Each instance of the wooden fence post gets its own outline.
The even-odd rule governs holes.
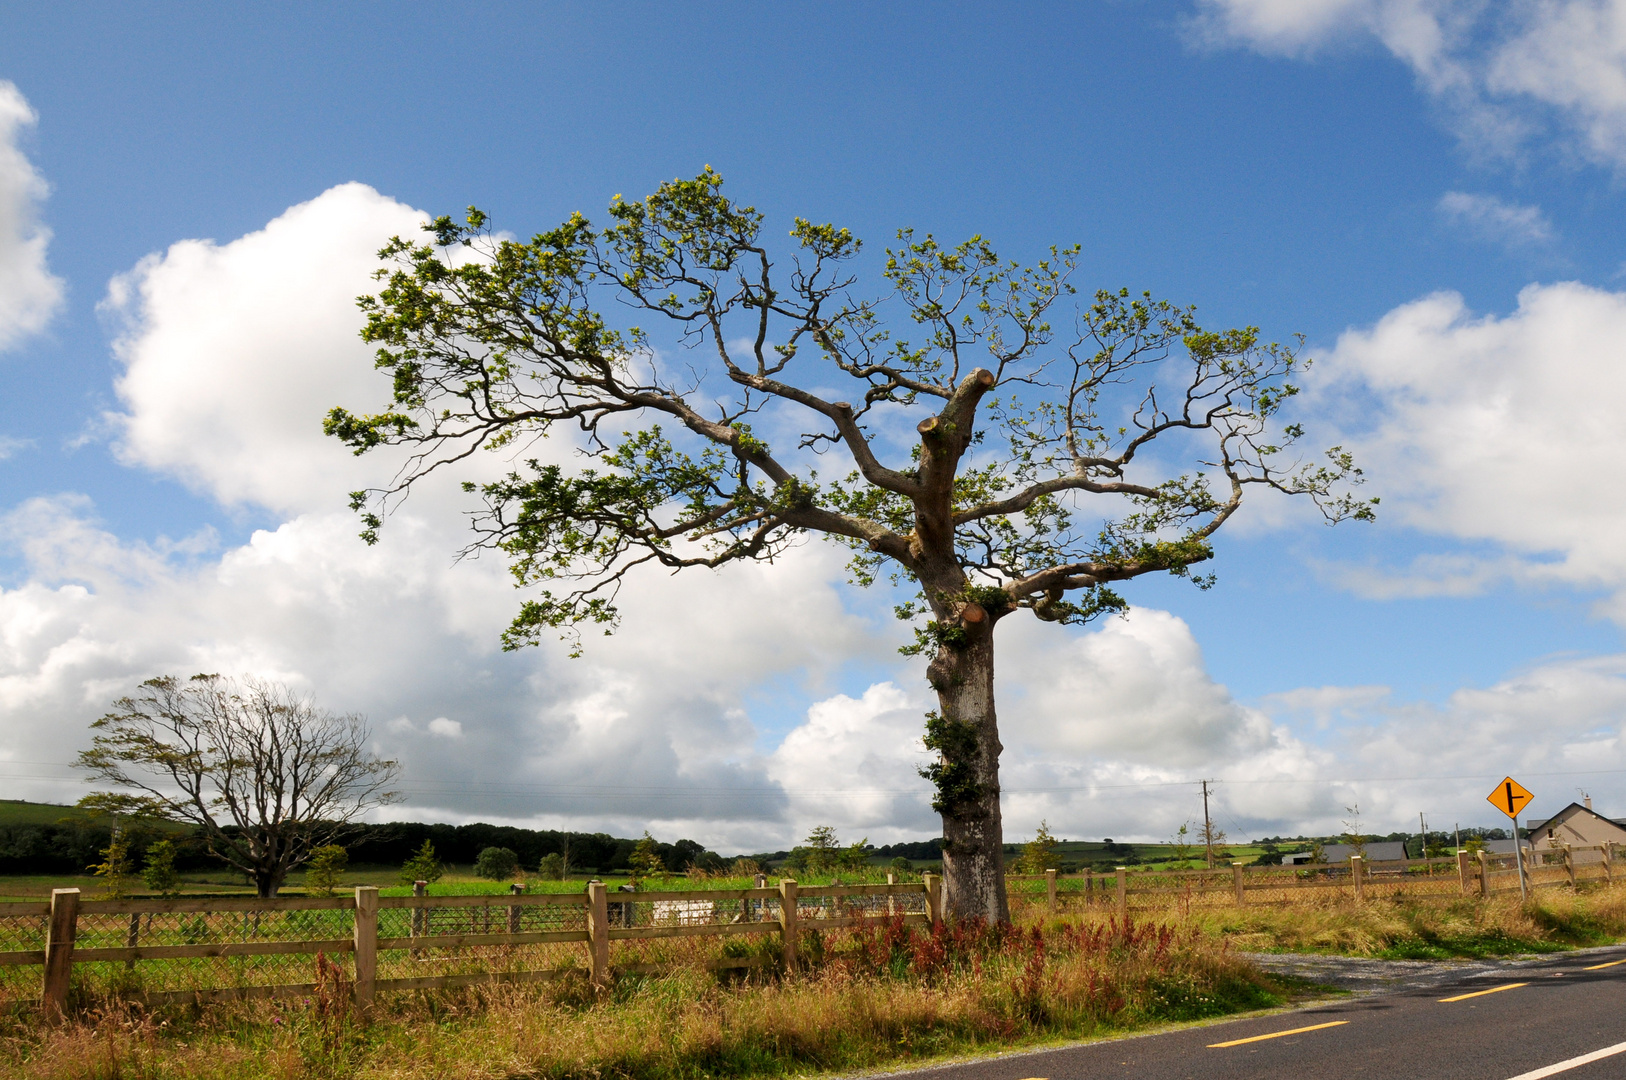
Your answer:
[[[376,981],[379,895],[378,888],[373,886],[358,886],[355,890],[355,908],[353,930],[354,960],[354,996],[357,1007],[364,1009],[372,1005]]]
[[[1601,845],[1602,853],[1603,875],[1607,884],[1612,885],[1613,881],[1612,867],[1615,843],[1611,841]]]
[[[422,936],[427,933],[426,920],[428,913],[423,906],[415,906],[411,909],[410,928],[410,936],[415,937]],[[420,880],[413,883],[413,897],[420,899],[426,896],[427,882]],[[421,950],[413,949],[410,954],[415,960],[422,955]]]
[[[1464,849],[1458,849],[1456,858],[1459,876],[1459,891],[1466,896],[1470,890],[1469,881],[1470,877],[1469,866],[1469,853]]]
[[[515,934],[520,933],[522,907],[516,905],[508,907],[508,933]],[[524,883],[513,883],[510,887],[511,894],[517,896],[524,893],[525,887]]]
[[[798,883],[793,879],[782,879],[780,883],[782,951],[783,962],[786,972],[795,970],[798,963]]]
[[[928,919],[931,926],[935,927],[943,922],[943,914],[941,904],[941,876],[931,873],[924,873],[923,882]]]
[[[1057,914],[1057,869],[1047,869],[1045,873],[1046,879],[1048,910],[1049,914],[1053,915]]]
[[[600,987],[607,986],[609,979],[609,930],[607,896],[607,886],[601,881],[595,879],[587,883],[588,902],[586,911],[587,927],[590,935],[589,946],[590,977],[593,985]]]
[[[75,945],[80,889],[73,888],[52,890],[49,923],[47,934],[42,1003],[48,1019],[58,1021],[65,1013],[71,980],[72,956]]]
[[[889,917],[895,916],[896,912],[896,904],[895,897],[889,892],[887,898],[887,913]],[[886,875],[886,882],[889,887],[896,884],[896,873],[889,871]]]
[[[1127,882],[1128,868],[1121,866],[1116,868],[1116,906],[1118,915],[1127,921],[1128,915],[1127,890]]]
[[[1574,887],[1576,883],[1576,871],[1575,862],[1571,845],[1566,843],[1562,845],[1562,858],[1569,884]]]
[[[1233,861],[1232,866],[1235,903],[1238,907],[1246,904],[1245,887],[1245,878],[1244,863],[1240,861]]]
[[[1477,853],[1479,876],[1479,893],[1482,898],[1487,898],[1490,894],[1488,878],[1489,872],[1489,861],[1488,854],[1482,850]]]
[[[1350,858],[1353,888],[1353,896],[1356,903],[1361,903],[1364,899],[1364,858],[1357,854],[1352,854]]]

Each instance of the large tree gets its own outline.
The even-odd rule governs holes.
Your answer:
[[[951,248],[904,230],[879,267],[885,288],[867,296],[856,288],[861,243],[845,229],[797,219],[781,252],[762,236],[762,215],[727,198],[710,168],[695,179],[670,182],[642,201],[613,200],[605,230],[578,215],[525,243],[499,237],[479,210],[427,224],[430,242],[396,237],[382,250],[379,293],[360,299],[378,367],[394,379],[393,405],[374,415],[332,409],[324,428],[360,454],[389,443],[410,448],[407,463],[388,487],[354,494],[371,542],[393,502],[431,473],[493,450],[515,463],[502,479],[463,486],[481,499],[469,548],[504,552],[520,587],[534,589],[503,638],[510,649],[617,619],[616,595],[636,567],[713,568],[738,560],[770,560],[809,533],[847,544],[858,583],[886,575],[909,590],[899,616],[913,620],[939,707],[926,718],[936,808],[943,817],[947,909],[957,916],[1006,920],[994,683],[994,626],[1020,609],[1048,622],[1079,624],[1126,606],[1113,584],[1154,572],[1190,577],[1251,486],[1311,497],[1329,520],[1371,517],[1371,504],[1347,492],[1360,473],[1340,448],[1307,465],[1291,452],[1301,430],[1275,422],[1303,363],[1293,348],[1262,342],[1255,328],[1204,331],[1190,309],[1120,290],[1074,302],[1075,246],[1028,266],[1000,260],[980,237]]]
[[[368,750],[369,731],[361,716],[333,714],[281,684],[251,679],[239,681],[215,675],[197,675],[185,681],[168,675],[145,681],[135,695],[116,700],[112,711],[95,722],[92,748],[79,754],[78,766],[114,788],[87,797],[81,805],[108,812],[188,822],[201,829],[211,852],[252,879],[261,898],[275,896],[289,873],[319,849],[342,838],[362,813],[394,797],[387,789],[397,772],[396,762],[379,759]]]

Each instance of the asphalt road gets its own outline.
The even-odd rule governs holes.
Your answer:
[[[910,1080],[1087,1080],[1123,1077],[1138,1080],[1345,1080],[1351,1076],[1407,1080],[1534,1080],[1551,1075],[1570,1080],[1626,1079],[1626,948],[1588,950],[1392,993],[1375,994],[1271,1016],[1237,1020],[1173,1032],[1007,1056],[911,1072]]]

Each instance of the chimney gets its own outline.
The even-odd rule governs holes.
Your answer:
[[[1587,810],[1592,810],[1592,800],[1589,794],[1584,794],[1584,805]]]

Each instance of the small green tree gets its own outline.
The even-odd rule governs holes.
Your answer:
[[[1019,872],[1029,874],[1039,874],[1056,866],[1056,856],[1057,840],[1049,831],[1047,821],[1042,820],[1034,839],[1023,846],[1023,855],[1016,861]]]
[[[502,881],[512,879],[517,873],[519,862],[517,853],[508,848],[491,846],[483,849],[478,855],[474,868],[475,875],[490,880]]]
[[[426,839],[416,853],[403,865],[399,879],[402,884],[410,885],[420,880],[430,884],[438,880],[444,875],[444,868],[437,858],[432,842]]]
[[[180,880],[175,866],[176,848],[170,839],[161,839],[150,845],[146,852],[142,878],[148,889],[167,898],[178,895]]]
[[[133,871],[133,863],[129,849],[128,835],[123,829],[115,829],[107,848],[102,849],[103,862],[89,866],[95,876],[104,878],[107,897],[116,899],[127,896],[129,880]]]
[[[343,845],[331,844],[316,848],[306,866],[305,881],[307,891],[313,895],[332,896],[348,863],[348,853]]]
[[[801,848],[793,850],[793,856],[800,850],[802,868],[811,873],[828,873],[838,865],[840,845],[834,827],[822,824],[812,830]]]
[[[629,860],[632,875],[635,881],[654,876],[667,877],[669,873],[665,863],[658,850],[657,843],[646,829],[643,836],[636,844]]]
[[[907,857],[899,856],[892,859],[890,864],[890,869],[897,873],[912,873],[914,869],[913,863]]]
[[[1189,835],[1190,821],[1183,823],[1171,838],[1171,844],[1172,854],[1176,867],[1182,869],[1188,868],[1193,848]]]
[[[563,855],[557,851],[546,855],[541,859],[538,870],[539,876],[546,880],[564,880],[565,872],[565,865]]]

